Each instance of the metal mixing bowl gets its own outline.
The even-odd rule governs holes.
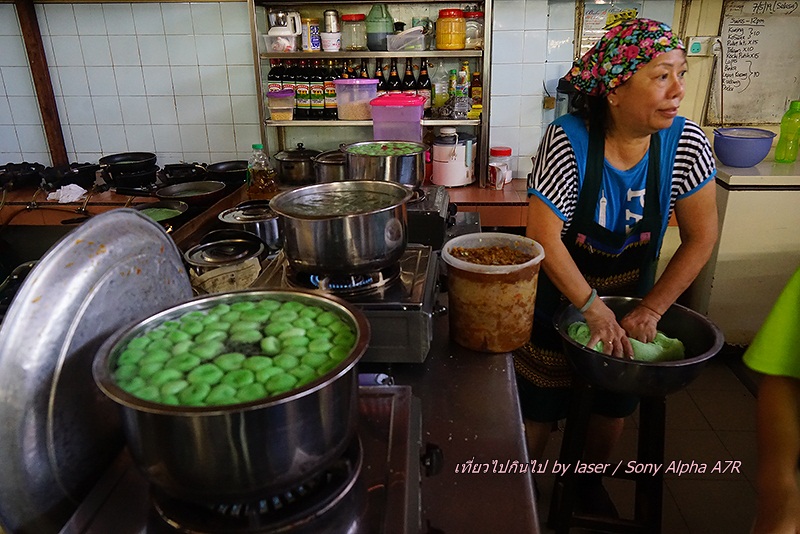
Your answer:
[[[662,396],[684,388],[696,378],[708,360],[717,354],[722,347],[724,340],[722,333],[708,318],[683,306],[673,304],[663,315],[657,326],[666,336],[680,339],[684,344],[687,356],[683,360],[659,363],[640,362],[608,356],[585,347],[574,341],[567,333],[568,326],[577,321],[584,321],[583,315],[572,305],[561,308],[554,317],[554,325],[563,339],[567,359],[574,371],[590,384],[614,391],[645,396]],[[615,312],[618,321],[639,304],[639,298],[607,296],[600,298]]]

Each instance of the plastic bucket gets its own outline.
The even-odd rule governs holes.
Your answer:
[[[442,251],[442,257],[448,267],[448,307],[451,340],[466,348],[481,352],[507,352],[517,349],[529,340],[532,327],[539,269],[544,255],[543,246],[530,238],[504,233],[475,233],[455,237],[446,243]],[[450,253],[455,247],[472,248],[491,247],[495,246],[512,248],[534,256],[530,261],[515,265],[484,265],[468,262],[455,257]]]

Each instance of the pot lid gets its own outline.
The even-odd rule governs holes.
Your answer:
[[[96,215],[66,235],[41,258],[20,287],[0,327],[0,423],[6,431],[0,445],[0,516],[9,532],[58,532],[124,444],[117,406],[103,395],[92,380],[92,361],[101,343],[117,330],[192,297],[191,286],[179,252],[173,241],[155,221],[132,209],[117,209]]]
[[[270,220],[276,218],[277,214],[267,205],[252,205],[248,206],[238,206],[221,212],[218,216],[219,220],[226,223],[237,224],[252,223]]]
[[[434,145],[451,145],[455,144],[457,139],[459,145],[464,145],[468,142],[476,142],[477,137],[473,135],[459,132],[457,135],[443,135],[437,136],[434,140]]]
[[[329,165],[339,165],[344,166],[346,163],[347,157],[345,153],[338,149],[325,152],[319,154],[313,158],[314,162],[317,163]]]
[[[187,251],[184,256],[187,262],[195,267],[214,268],[237,264],[258,256],[264,251],[264,244],[242,239],[225,239],[217,241],[199,244]]]
[[[275,158],[280,161],[296,162],[307,161],[316,155],[320,154],[320,150],[308,149],[304,147],[303,143],[298,143],[296,148],[288,149],[279,152],[274,155]]]

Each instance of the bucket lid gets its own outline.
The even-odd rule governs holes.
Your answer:
[[[334,80],[334,85],[376,85],[380,82],[375,78],[347,78],[345,79],[342,78]]]
[[[388,106],[407,107],[423,106],[425,102],[425,97],[412,95],[398,94],[386,94],[371,100],[370,104],[374,106],[379,106],[384,107]]]
[[[283,89],[278,91],[271,91],[267,93],[267,98],[285,98],[294,96],[294,89]]]

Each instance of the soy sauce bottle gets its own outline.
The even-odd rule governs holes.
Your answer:
[[[402,80],[402,93],[410,95],[416,95],[417,83],[413,73],[413,68],[412,63],[410,58],[406,59],[405,71],[404,76]]]
[[[374,78],[378,80],[377,91],[377,96],[380,96],[386,94],[388,90],[387,82],[384,76],[383,71],[383,66],[379,57],[376,62]]]
[[[417,80],[417,95],[421,96],[425,98],[424,107],[424,115],[428,118],[431,114],[432,88],[432,83],[428,73],[428,68],[427,59],[423,58],[420,68],[419,76]]]
[[[310,102],[309,111],[309,117],[313,119],[322,119],[324,115],[325,104],[324,81],[324,71],[321,65],[321,60],[315,59],[312,66],[309,70],[309,98]]]
[[[398,93],[402,92],[402,82],[399,76],[397,69],[397,62],[395,58],[392,58],[391,62],[390,73],[387,83],[387,93]]]
[[[324,73],[324,92],[325,96],[324,101],[324,109],[323,118],[328,119],[336,119],[338,116],[338,109],[336,97],[336,89],[334,81],[339,78],[337,71],[335,67],[334,60],[330,59]]]

